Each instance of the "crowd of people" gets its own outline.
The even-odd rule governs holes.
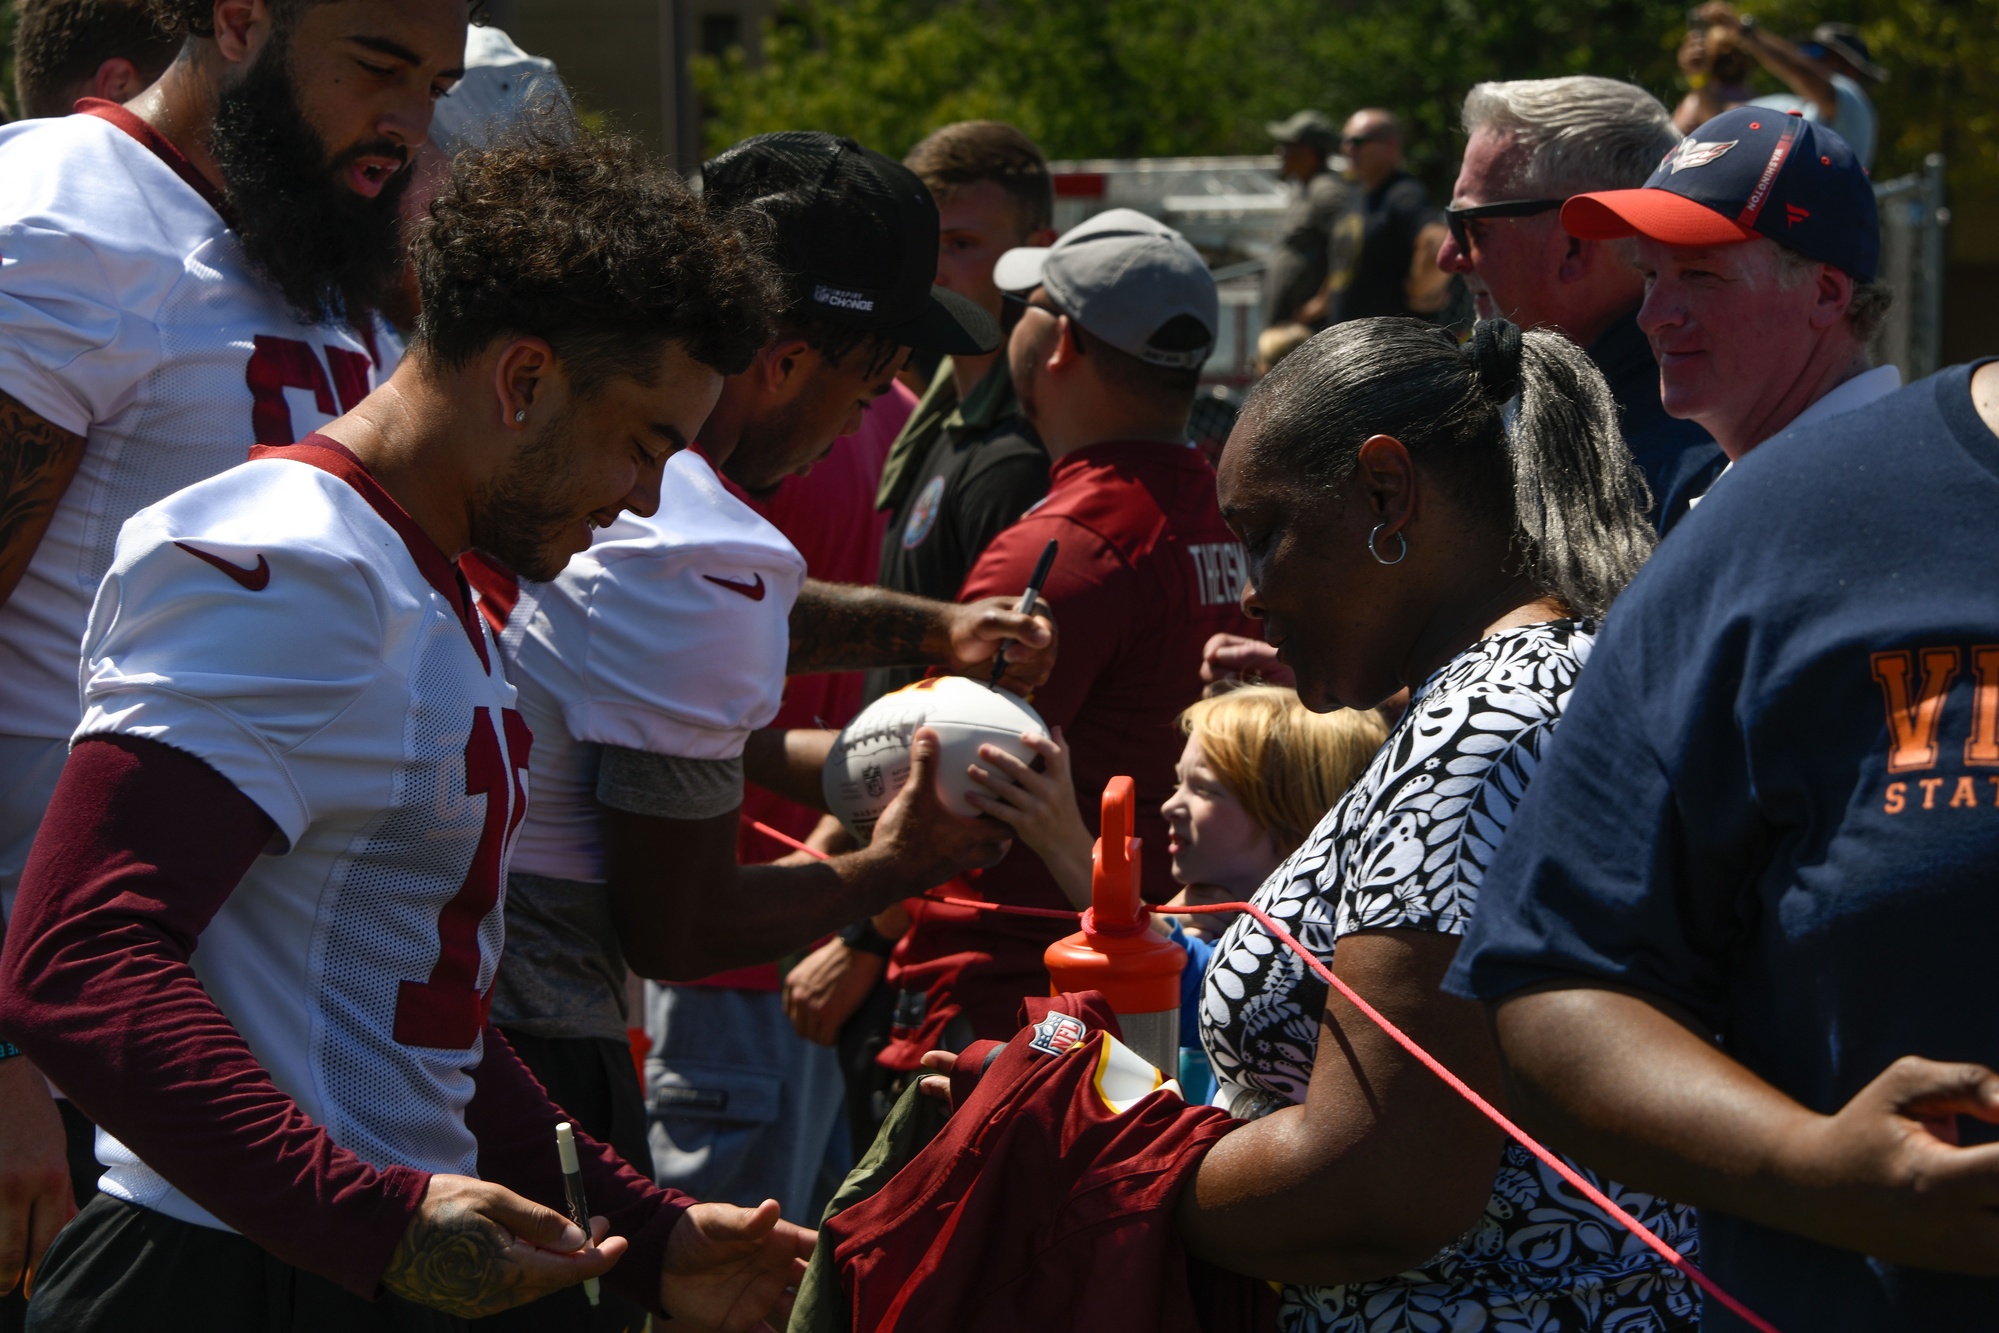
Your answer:
[[[1999,501],[1999,367],[1959,366],[1907,387],[1867,351],[1884,312],[1865,46],[1836,24],[1791,45],[1718,3],[1699,10],[1697,109],[1594,75],[1476,85],[1450,204],[1431,209],[1386,110],[1272,123],[1294,200],[1269,271],[1267,365],[1214,456],[1189,424],[1221,325],[1217,283],[1188,239],[1143,212],[1111,208],[1057,235],[1049,164],[1029,135],[993,120],[947,124],[896,157],[812,128],[752,136],[680,178],[630,140],[581,128],[553,68],[447,1],[37,0],[21,30],[25,121],[0,128],[0,1273],[0,1329],[577,1330],[1054,1326],[1593,1333],[1752,1326],[1691,1281],[1688,1263],[1782,1330],[1999,1328],[1999,1048],[1982,1017],[1987,887],[1999,839],[1999,609],[1972,534]],[[968,766],[970,818],[942,799],[938,736],[915,732],[908,780],[865,837],[831,816],[820,778],[839,727],[872,702],[943,672],[1029,699],[1047,728]],[[1133,790],[1139,889],[1181,975],[1179,1067],[1133,1066],[1104,995],[1050,995],[1045,958],[1125,850],[1102,848],[1098,797],[1122,778]],[[1560,1169],[1509,1138],[1288,944],[1559,1152]],[[1762,61],[1797,89],[1793,103],[1735,95],[1716,48]],[[1573,1182],[1603,1193],[1684,1264],[1625,1236]],[[1436,318],[1455,286],[1476,309],[1466,338]]]

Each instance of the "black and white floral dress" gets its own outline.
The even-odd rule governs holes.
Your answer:
[[[1581,621],[1555,621],[1502,631],[1472,645],[1417,689],[1406,714],[1358,782],[1258,892],[1254,900],[1329,965],[1339,937],[1360,929],[1397,928],[1463,934],[1485,870],[1588,656],[1593,634]],[[1523,1149],[1508,1144],[1487,1208],[1469,1232],[1415,1268],[1389,1279],[1340,1286],[1284,1288],[1282,1325],[1291,1333],[1643,1333],[1698,1326],[1699,1296],[1690,1283]],[[1223,937],[1206,974],[1200,1028],[1226,1107],[1250,1119],[1305,1100],[1328,988],[1251,917],[1242,916]],[[1582,1173],[1682,1254],[1694,1257],[1696,1234],[1693,1211]]]

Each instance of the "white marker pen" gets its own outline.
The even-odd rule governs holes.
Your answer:
[[[555,1127],[561,1169],[563,1173],[569,1216],[584,1233],[587,1245],[590,1232],[589,1214],[572,1127],[569,1122],[561,1122]],[[598,1278],[592,1277],[584,1280],[582,1287],[590,1305],[597,1306],[600,1302],[601,1287]]]

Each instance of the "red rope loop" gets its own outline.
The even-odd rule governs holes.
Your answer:
[[[1525,1132],[1364,999],[1262,909],[1247,901],[1174,908],[1172,914],[1246,913],[1254,917],[1270,934],[1298,955],[1309,968],[1421,1064],[1435,1074],[1509,1136],[1677,1270],[1760,1333],[1780,1333],[1772,1324],[1754,1313],[1554,1153]],[[946,896],[933,891],[919,895],[927,900],[1013,915],[1079,920],[1079,912],[989,902]],[[826,860],[825,854],[759,821],[745,820],[753,828],[786,845]]]

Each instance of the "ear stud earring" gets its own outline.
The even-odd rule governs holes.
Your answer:
[[[523,408],[514,412],[513,419],[516,424],[524,423],[527,417],[527,413]]]

